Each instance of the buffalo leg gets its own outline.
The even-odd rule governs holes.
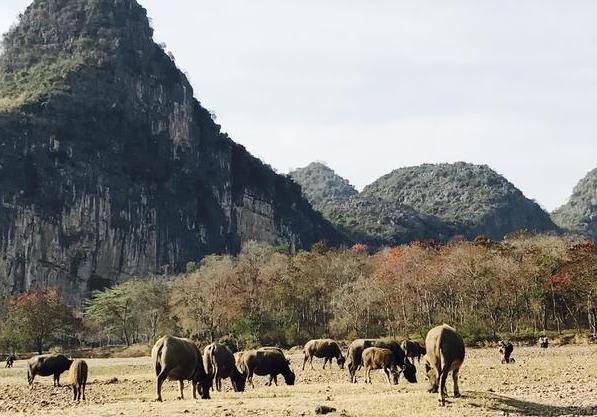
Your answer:
[[[304,360],[302,368],[303,372],[305,370],[305,366],[309,358],[307,353],[305,353],[304,356]]]
[[[251,369],[248,370],[248,375],[247,379],[250,383],[252,387],[252,388],[256,388],[254,387],[253,378],[253,373]]]
[[[77,388],[76,384],[73,384],[72,388],[73,392],[73,401],[77,401]]]
[[[439,400],[441,406],[445,406],[445,398],[447,393],[446,390],[446,382],[449,372],[448,366],[444,366],[442,370],[441,371],[440,377],[439,392],[439,396],[438,400]]]
[[[86,401],[85,394],[86,386],[86,382],[83,382],[83,383],[81,387],[82,400],[85,401]]]
[[[328,361],[328,359],[326,356],[324,359],[323,366],[323,368],[324,370]],[[330,366],[331,368],[331,365]]]
[[[391,373],[390,368],[384,368],[384,372],[386,376],[387,380],[390,385],[392,385],[391,377]]]
[[[269,383],[268,385],[272,386],[272,380],[273,382],[276,386],[278,385],[277,382],[277,375],[270,374],[270,378]]]
[[[454,397],[457,398],[461,396],[459,389],[458,382],[459,369],[455,369],[452,374],[454,387]]]
[[[156,401],[162,401],[161,390],[163,383],[166,379],[171,370],[172,369],[166,368],[165,368],[157,375],[156,394]]]
[[[183,380],[179,380],[179,388],[180,394],[178,398],[180,400],[184,400],[184,382]]]
[[[36,375],[35,372],[29,372],[28,370],[28,383],[30,387],[31,388],[32,388],[34,379]]]
[[[205,381],[201,382],[201,398],[204,399],[210,399],[209,393],[210,389],[210,384],[209,380],[203,380]]]
[[[351,363],[349,367],[349,372],[351,380],[352,383],[356,383],[356,370],[352,363]]]

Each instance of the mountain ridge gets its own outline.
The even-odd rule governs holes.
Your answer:
[[[284,176],[280,176],[225,135],[194,96],[191,83],[153,39],[146,10],[134,0],[35,0],[21,16],[19,24],[6,35],[0,65],[0,203],[0,280],[7,292],[18,292],[35,285],[56,286],[74,302],[79,302],[88,292],[132,276],[183,271],[187,262],[198,260],[210,253],[236,253],[247,240],[259,240],[299,250],[323,239],[338,244],[346,240],[302,197],[299,187]]]
[[[331,194],[325,207],[314,204],[330,221],[350,233],[351,228],[356,239],[363,239],[362,229],[370,231],[366,240],[380,245],[400,243],[415,239],[435,239],[443,241],[459,235],[472,239],[479,235],[485,235],[496,240],[516,230],[525,229],[536,231],[557,231],[548,214],[535,202],[526,198],[515,186],[486,165],[478,165],[462,162],[447,164],[425,164],[397,169],[381,177],[347,200],[334,202]],[[301,179],[307,176],[303,168],[302,177],[289,174],[303,186]],[[352,216],[346,206],[346,201],[351,201],[354,212]],[[366,201],[377,201],[378,207],[374,208]],[[306,198],[311,198],[308,192]]]

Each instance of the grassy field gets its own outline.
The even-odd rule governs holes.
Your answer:
[[[426,393],[427,383],[419,366],[419,384],[409,384],[403,379],[395,386],[388,385],[381,373],[373,375],[373,385],[364,385],[361,372],[358,384],[349,384],[347,370],[339,370],[335,364],[332,370],[322,370],[320,361],[315,366],[315,370],[301,371],[302,357],[300,353],[290,354],[292,365],[297,374],[297,384],[291,387],[284,385],[282,377],[278,387],[264,387],[265,377],[255,377],[256,389],[248,387],[245,393],[233,393],[228,380],[224,384],[225,392],[212,392],[212,400],[192,400],[190,386],[185,389],[186,400],[176,400],[178,386],[173,382],[166,382],[163,403],[154,402],[154,379],[149,358],[119,359],[89,359],[90,375],[86,401],[76,405],[70,401],[71,390],[67,387],[53,388],[51,378],[38,378],[32,391],[27,388],[25,363],[19,360],[13,369],[0,369],[0,415],[4,416],[28,414],[38,416],[163,416],[190,415],[213,416],[302,416],[315,415],[315,408],[320,405],[336,408],[337,412],[328,415],[335,416],[406,416],[410,417],[447,416],[580,416],[597,415],[597,345],[555,347],[542,351],[534,347],[517,348],[514,352],[515,364],[500,365],[496,349],[469,349],[461,372],[460,387],[464,397],[457,399],[451,398],[451,382],[448,386],[450,397],[445,408],[438,407],[436,395]]]

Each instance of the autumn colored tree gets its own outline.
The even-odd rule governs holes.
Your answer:
[[[211,256],[204,259],[197,270],[175,281],[171,292],[169,302],[172,312],[186,336],[212,341],[232,331],[234,319],[240,314],[242,301],[237,296],[238,291],[234,286],[234,274],[235,262],[233,258],[228,256]]]
[[[10,297],[7,303],[3,327],[3,337],[7,344],[24,349],[34,348],[40,355],[49,344],[57,340],[63,335],[69,333],[73,324],[73,315],[68,306],[63,302],[55,289],[47,289],[35,288],[26,292]]]

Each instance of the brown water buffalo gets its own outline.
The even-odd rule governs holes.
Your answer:
[[[324,358],[323,370],[329,360],[331,366],[333,358],[336,358],[339,367],[343,370],[345,359],[337,342],[331,339],[314,339],[306,343],[303,349],[304,354],[303,371],[308,360],[313,370],[312,360],[313,362],[313,357]]]
[[[62,354],[49,354],[45,355],[40,355],[32,357],[28,362],[28,373],[27,375],[30,388],[33,384],[34,379],[36,375],[45,376],[53,375],[53,382],[54,386],[60,386],[60,375],[69,369],[73,361]]]
[[[88,375],[88,367],[87,363],[83,360],[78,359],[74,360],[70,367],[68,377],[68,383],[72,386],[73,392],[73,401],[78,401],[82,400],[85,401],[85,391]]]
[[[276,348],[266,348],[268,347],[255,350],[247,351],[240,355],[241,365],[239,368],[246,376],[252,387],[254,387],[252,378],[254,374],[262,376],[269,375],[270,377],[268,385],[271,385],[272,381],[277,385],[277,375],[282,374],[287,385],[294,385],[295,375],[289,367],[289,361],[280,349]]]
[[[349,345],[347,357],[347,366],[349,370],[350,377],[352,382],[356,384],[356,372],[362,365],[362,354],[365,349],[369,347],[378,347],[388,349],[392,351],[396,358],[396,363],[403,373],[408,382],[413,383],[417,383],[416,374],[416,368],[406,357],[399,344],[395,341],[383,339],[356,339]]]
[[[201,354],[196,345],[189,339],[181,338],[170,336],[164,336],[157,341],[152,350],[152,362],[154,365],[157,378],[156,393],[156,401],[162,401],[161,388],[166,378],[173,380],[179,381],[180,394],[179,399],[184,399],[183,389],[185,380],[191,381],[193,388],[193,398],[196,398],[196,391],[199,389],[202,399],[209,399],[209,389],[211,385],[211,379],[205,370]]]
[[[227,346],[219,343],[213,343],[205,347],[203,357],[205,368],[207,373],[212,376],[217,391],[221,391],[221,379],[230,378],[234,391],[239,392],[244,391],[245,387],[246,377],[237,368],[234,355]]]
[[[414,359],[415,357],[420,364],[420,359],[424,356],[426,352],[426,348],[418,342],[409,340],[405,340],[401,343],[401,347],[405,354],[407,358],[412,358],[414,363]]]
[[[454,387],[454,397],[459,397],[460,395],[458,384],[458,374],[465,357],[465,349],[462,337],[453,328],[445,324],[434,328],[429,331],[426,337],[426,348],[425,363],[426,371],[430,384],[429,392],[435,393],[439,391],[439,401],[442,406],[445,404],[445,397],[447,396],[446,381],[449,373],[452,372]]]
[[[371,370],[382,369],[386,375],[389,384],[397,384],[399,376],[398,364],[396,360],[396,357],[390,349],[374,347],[369,347],[364,350],[362,354],[362,361],[365,372],[365,383],[371,383]]]

